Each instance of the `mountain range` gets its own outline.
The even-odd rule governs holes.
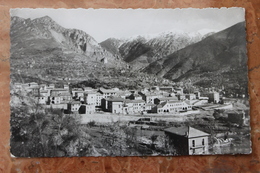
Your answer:
[[[166,32],[161,33],[151,36],[139,36],[133,37],[126,39],[120,39],[110,38],[100,43],[101,46],[116,56],[121,58],[132,66],[133,69],[139,70],[147,66],[151,63],[161,58],[173,53],[178,50],[183,48],[189,45],[197,42],[203,39],[202,35],[198,33],[192,36],[186,33]]]
[[[233,82],[238,84],[238,82],[243,82],[243,84],[247,82],[247,63],[245,29],[245,23],[241,22],[224,30],[217,33],[213,34],[198,42],[177,51],[150,64],[143,71],[150,74],[155,74],[158,76],[166,78],[171,80],[178,81],[192,80],[194,84],[195,83],[200,83],[203,79],[203,82],[209,81],[208,82],[210,86],[213,83],[217,84],[220,81],[222,85],[227,82]]]
[[[94,78],[100,80],[115,79],[122,83],[123,79],[130,81],[134,81],[142,79],[151,80],[147,74],[159,79],[165,78],[176,82],[183,81],[191,81],[195,84],[201,86],[219,86],[229,82],[233,82],[238,85],[244,85],[247,81],[247,69],[246,65],[247,61],[246,50],[245,25],[244,21],[224,30],[216,33],[210,33],[206,35],[168,32],[160,33],[151,37],[139,36],[125,39],[111,38],[99,43],[91,36],[83,31],[75,29],[67,29],[59,25],[48,16],[35,19],[25,19],[15,16],[11,18],[11,30],[10,34],[11,38],[11,78],[17,81],[39,79],[47,81],[51,80],[54,82],[61,79],[70,80],[77,82]]]

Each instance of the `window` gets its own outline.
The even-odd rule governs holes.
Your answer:
[[[205,141],[203,137],[202,142],[203,147],[205,145]]]
[[[192,147],[195,147],[195,140],[192,140]]]

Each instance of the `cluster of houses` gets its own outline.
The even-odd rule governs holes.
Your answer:
[[[99,111],[103,111],[118,114],[125,114],[156,113],[160,114],[169,113],[179,113],[179,112],[192,110],[192,107],[206,104],[209,102],[218,103],[220,99],[218,92],[207,93],[202,97],[199,91],[193,93],[185,94],[183,92],[183,88],[175,88],[171,86],[158,87],[158,86],[145,89],[139,91],[121,90],[117,88],[107,89],[102,88],[94,89],[90,87],[78,88],[71,88],[67,85],[65,85],[61,88],[56,88],[54,84],[38,84],[33,82],[24,84],[18,83],[14,83],[14,90],[17,91],[21,90],[27,92],[31,92],[39,104],[49,107],[58,109],[62,109],[83,114],[91,114]]]
[[[58,109],[63,109],[68,112],[76,112],[82,114],[92,114],[99,111],[110,112],[114,114],[134,114],[155,113],[159,114],[176,113],[192,110],[193,107],[199,106],[215,110],[214,116],[216,119],[223,114],[223,111],[227,114],[226,118],[230,123],[242,125],[245,124],[245,115],[244,111],[232,110],[226,104],[226,110],[219,110],[213,106],[220,106],[215,104],[213,105],[208,103],[220,103],[220,96],[218,92],[210,92],[201,94],[199,91],[192,93],[184,93],[183,88],[170,86],[158,87],[158,86],[138,91],[130,90],[121,90],[117,88],[107,89],[102,88],[94,89],[90,87],[78,88],[72,88],[65,84],[62,88],[58,88],[53,84],[38,84],[33,82],[24,84],[18,83],[14,83],[13,91],[17,92],[21,91],[27,93],[31,93],[30,96],[33,96],[36,101],[43,106]],[[171,127],[164,130],[168,142],[167,144],[170,150],[176,149],[178,155],[209,154],[209,140],[210,134],[204,132],[189,126],[180,126],[178,127]],[[227,103],[231,103],[235,100],[225,99],[221,100]]]

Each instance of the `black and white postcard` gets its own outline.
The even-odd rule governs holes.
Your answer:
[[[11,44],[10,55],[11,81],[10,85],[11,129],[10,149],[13,157],[61,157],[84,156],[170,156],[193,155],[236,154],[251,154],[249,102],[247,68],[246,31],[245,12],[244,8],[215,8],[197,9],[189,8],[187,9],[10,9],[11,21],[10,32]]]

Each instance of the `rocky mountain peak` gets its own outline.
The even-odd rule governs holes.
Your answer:
[[[53,19],[50,17],[46,15],[47,16],[45,16],[38,18],[34,19],[33,21],[37,22],[38,23],[45,23],[43,24],[55,23]]]
[[[12,16],[11,19],[11,25],[12,25],[16,23],[24,22],[26,19],[16,16]]]
[[[246,65],[247,60],[246,53],[245,24],[246,23],[242,22],[232,26],[224,30],[208,36],[200,41],[196,43],[187,46],[165,57],[151,63],[142,71],[144,72],[152,74],[172,80],[177,81],[181,81],[190,80],[190,79],[198,84],[208,87],[217,83],[217,82],[221,82],[221,85],[225,83],[229,83],[231,81],[240,85],[242,85],[238,83],[246,83],[245,79],[247,74]],[[225,76],[225,79],[222,77]]]

